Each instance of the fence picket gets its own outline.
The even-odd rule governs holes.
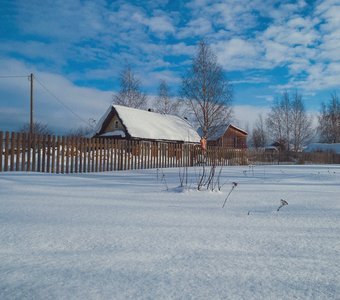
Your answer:
[[[94,172],[95,168],[95,151],[94,153],[95,145],[95,140],[91,140],[91,172]]]
[[[85,168],[88,173],[91,172],[91,146],[92,148],[91,140],[87,139],[86,140],[86,152],[85,152],[87,155],[87,170],[85,166],[84,165],[84,169],[85,171]]]
[[[38,135],[36,137],[36,145],[37,161],[37,172],[41,172],[41,150],[42,152],[41,145],[41,137],[42,136]]]
[[[20,167],[20,153],[21,143],[20,136],[21,138],[21,133],[17,133],[16,136],[16,154],[15,152],[16,162],[15,171],[19,171]],[[2,144],[2,142],[1,137],[0,135],[0,140]],[[0,172],[1,170],[1,165],[0,167]],[[0,160],[1,162],[1,158],[0,156]]]
[[[22,134],[21,147],[21,171],[25,171],[25,164],[26,148],[26,134],[24,133]]]
[[[74,173],[74,168],[75,152],[74,137],[70,137],[69,139],[70,145],[70,173]]]
[[[56,144],[57,150],[56,157],[57,155],[56,160],[56,173],[59,174],[60,172],[60,155],[61,141],[60,136],[57,136]]]
[[[64,174],[65,172],[65,139],[64,135],[61,139],[61,173]]]
[[[78,166],[79,162],[79,139],[78,137],[74,137],[73,139],[74,147],[73,153],[74,161],[74,173],[78,173],[79,165]]]
[[[65,144],[66,152],[65,150],[66,156],[66,166],[65,171],[67,175],[70,171],[70,137],[66,137],[65,140]]]
[[[9,132],[6,132],[5,135],[5,143],[4,160],[4,171],[8,171],[8,167],[9,151],[9,143],[10,141]]]
[[[31,169],[31,155],[32,157],[31,153],[32,139],[32,135],[29,133],[27,136],[26,148],[27,154],[27,158],[26,171],[30,171]]]
[[[3,150],[3,132],[0,132],[0,172],[4,171],[3,170],[3,155],[4,151]]]
[[[14,161],[15,148],[16,144],[15,146],[15,134],[13,131],[10,136],[10,145],[11,145],[10,149],[9,153],[10,151],[10,171],[14,171],[14,163],[15,159]]]
[[[53,135],[51,140],[51,144],[50,148],[52,152],[51,155],[52,153],[51,160],[51,173],[55,173],[55,164],[56,152],[55,154],[56,150],[56,139],[55,135]]]
[[[32,159],[31,157],[32,163],[32,169],[31,167],[32,172],[35,172],[36,170],[36,158],[37,160],[36,153],[36,136],[34,133],[31,137],[31,147]]]

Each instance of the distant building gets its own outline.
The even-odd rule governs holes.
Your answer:
[[[200,143],[200,137],[193,127],[189,123],[188,121],[173,115],[167,115],[123,106],[117,105],[111,105],[104,115],[98,123],[94,137],[102,137],[120,139],[156,141],[162,141],[182,143],[186,142],[193,143]]]
[[[248,133],[245,131],[231,124],[226,124],[228,125],[222,126],[217,130],[210,136],[209,136],[207,140],[208,146],[218,146],[226,148],[240,149],[244,149],[247,148],[247,137]],[[202,131],[200,128],[198,131],[200,135],[202,135]]]

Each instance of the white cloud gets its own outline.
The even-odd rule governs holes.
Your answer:
[[[235,123],[242,128],[246,130],[247,130],[249,127],[250,131],[261,113],[264,117],[269,111],[269,107],[263,107],[248,105],[235,105],[233,108],[235,119]]]
[[[204,37],[209,34],[213,32],[211,21],[203,17],[199,17],[199,18],[191,20],[184,28],[180,29],[177,35],[177,38],[181,39],[189,37],[194,37],[199,36]]]
[[[272,102],[274,100],[274,96],[272,95],[257,95],[259,96],[255,96],[257,97],[255,98],[262,99],[268,102]]]
[[[234,38],[227,41],[220,41],[212,46],[217,55],[218,61],[224,68],[228,70],[232,70],[249,69],[256,68],[261,57],[261,50],[256,43],[251,42],[238,38]]]
[[[168,33],[175,33],[175,28],[172,23],[170,18],[169,17],[164,15],[160,16],[155,16],[149,17],[142,13],[138,11],[139,12],[135,12],[132,16],[132,20],[133,20],[148,27],[150,31],[160,35]]]

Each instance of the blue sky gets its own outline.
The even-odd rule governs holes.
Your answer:
[[[0,0],[0,76],[24,76],[33,72],[40,82],[35,83],[35,119],[48,124],[56,131],[65,131],[84,124],[84,120],[100,118],[110,103],[114,92],[119,89],[118,76],[125,64],[129,63],[141,81],[143,90],[150,95],[156,95],[160,79],[166,79],[174,95],[178,92],[183,74],[188,69],[198,41],[203,38],[210,44],[234,89],[234,99],[235,121],[241,126],[251,125],[260,112],[267,112],[273,100],[284,90],[297,90],[302,93],[307,109],[313,113],[319,111],[321,101],[327,101],[331,92],[340,91],[340,0],[310,1],[276,1],[272,0],[234,1],[229,0],[219,1],[202,0],[182,1],[79,1],[73,0],[31,1]],[[16,130],[29,118],[29,83],[26,77],[0,78],[0,130]],[[68,107],[61,105],[60,100]]]

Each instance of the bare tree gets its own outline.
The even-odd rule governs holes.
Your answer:
[[[267,117],[266,121],[269,132],[273,139],[281,143],[283,150],[291,151],[290,150],[296,151],[300,150],[313,136],[312,127],[312,121],[310,116],[308,116],[305,110],[301,95],[296,92],[291,96],[286,90],[282,95],[281,98],[276,100],[273,105],[270,112]],[[290,148],[292,144],[293,149]]]
[[[268,115],[267,114],[266,123],[270,137],[275,141],[281,143],[281,150],[289,150],[290,131],[289,112],[290,112],[289,105],[289,96],[286,91],[281,98],[277,98],[274,102]]]
[[[252,131],[252,142],[254,147],[257,148],[263,147],[266,145],[267,141],[267,136],[265,128],[265,123],[261,114],[260,114],[254,125],[254,127]]]
[[[291,105],[291,114],[290,114],[292,126],[291,135],[291,143],[293,146],[293,151],[298,151],[302,149],[302,147],[312,139],[314,135],[312,124],[312,120],[311,116],[308,116],[305,110],[304,104],[302,100],[302,96],[295,92],[292,97],[290,105]]]
[[[75,129],[70,130],[67,134],[67,136],[72,137],[92,137],[90,136],[94,134],[94,129],[89,126],[81,126]]]
[[[340,143],[340,102],[338,97],[336,93],[332,93],[330,99],[328,103],[322,103],[321,110],[318,120],[319,122],[318,130],[320,135],[320,141],[327,143]]]
[[[33,134],[46,135],[52,135],[53,133],[53,131],[49,128],[47,124],[39,122],[34,122],[33,125]],[[29,123],[25,123],[19,131],[23,133],[30,133],[30,125]]]
[[[165,80],[161,80],[159,86],[159,93],[155,104],[156,112],[166,114],[170,114],[177,115],[179,112],[179,102],[175,100],[171,100],[170,90],[168,85],[166,81]]]
[[[222,67],[218,64],[216,56],[205,41],[201,41],[198,46],[198,50],[196,55],[193,59],[191,68],[183,79],[181,93],[181,98],[186,104],[189,109],[193,114],[195,120],[202,130],[203,137],[207,138],[215,133],[230,120],[232,112],[231,106],[232,96],[231,86],[229,82],[225,77]]]
[[[129,65],[125,67],[125,68],[120,75],[120,89],[119,93],[113,96],[113,103],[116,104],[136,108],[141,109],[145,109],[147,106],[147,98],[145,94],[140,90],[140,80],[136,78],[135,74],[132,71]]]

